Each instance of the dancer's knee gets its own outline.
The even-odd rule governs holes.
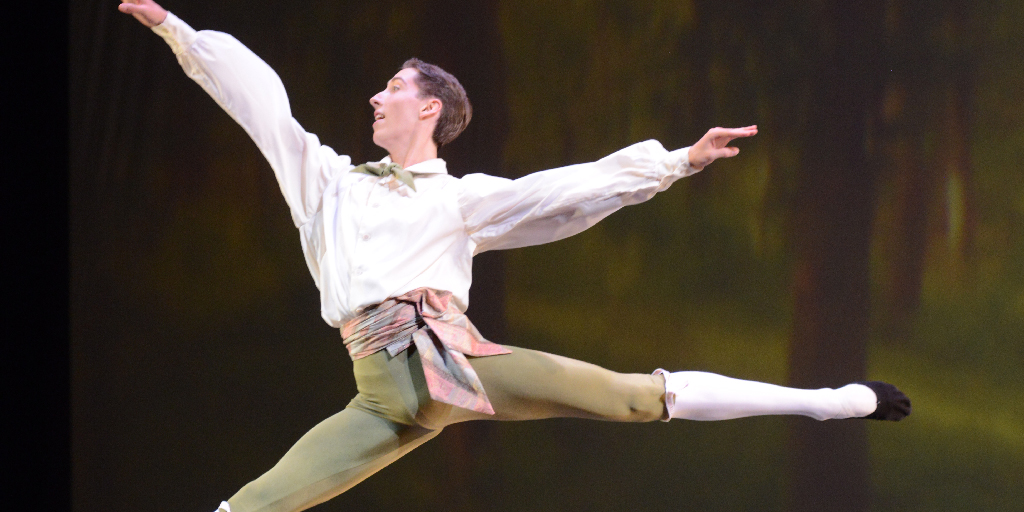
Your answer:
[[[633,422],[648,422],[663,419],[665,410],[664,401],[664,384],[660,376],[635,375],[617,374],[617,382],[609,396],[613,409],[612,415],[608,418],[614,421]]]

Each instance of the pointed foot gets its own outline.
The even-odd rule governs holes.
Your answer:
[[[909,398],[902,392],[894,386],[887,383],[876,381],[856,382],[871,389],[875,394],[877,398],[877,405],[875,411],[868,415],[862,418],[887,421],[898,421],[911,414],[911,403]]]

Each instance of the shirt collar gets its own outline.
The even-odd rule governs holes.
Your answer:
[[[415,174],[447,174],[446,163],[442,158],[436,158],[415,164],[405,169]],[[378,163],[386,165],[392,163],[392,161],[388,155]]]

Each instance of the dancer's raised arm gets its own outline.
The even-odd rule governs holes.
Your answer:
[[[118,10],[133,16],[163,38],[172,49],[186,74],[201,86],[252,138],[274,171],[290,209],[296,226],[303,226],[313,217],[320,203],[324,187],[335,173],[353,168],[348,157],[337,155],[331,148],[322,145],[316,135],[306,132],[292,116],[286,91],[278,75],[262,60],[232,36],[216,31],[197,31],[152,0],[122,0]]]

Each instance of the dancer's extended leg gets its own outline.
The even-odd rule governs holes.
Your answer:
[[[876,419],[898,420],[910,413],[909,400],[893,386],[882,383],[854,383],[835,389],[804,390],[732,378],[705,372],[679,372],[670,374],[660,370],[651,375],[617,373],[592,364],[528,349],[511,347],[512,354],[470,360],[487,392],[496,413],[493,417],[454,408],[447,423],[476,419],[516,420],[556,417],[573,417],[619,421],[650,421],[656,419],[681,418],[699,420],[722,420],[761,415],[806,415],[820,420],[829,419],[872,417]],[[873,414],[876,410],[887,411],[884,415]]]
[[[273,468],[244,487],[228,500],[232,512],[276,512],[304,510],[340,494],[438,434],[439,431],[401,424],[349,407],[317,425],[300,439]]]
[[[300,439],[273,468],[244,487],[228,500],[232,512],[288,512],[304,510],[340,494],[440,433],[440,429],[427,427],[416,420],[416,397],[426,392],[425,384],[418,385],[408,368],[419,369],[419,359],[411,360],[405,352],[393,358],[382,351],[354,363],[353,368],[359,392],[346,409],[318,424]]]

